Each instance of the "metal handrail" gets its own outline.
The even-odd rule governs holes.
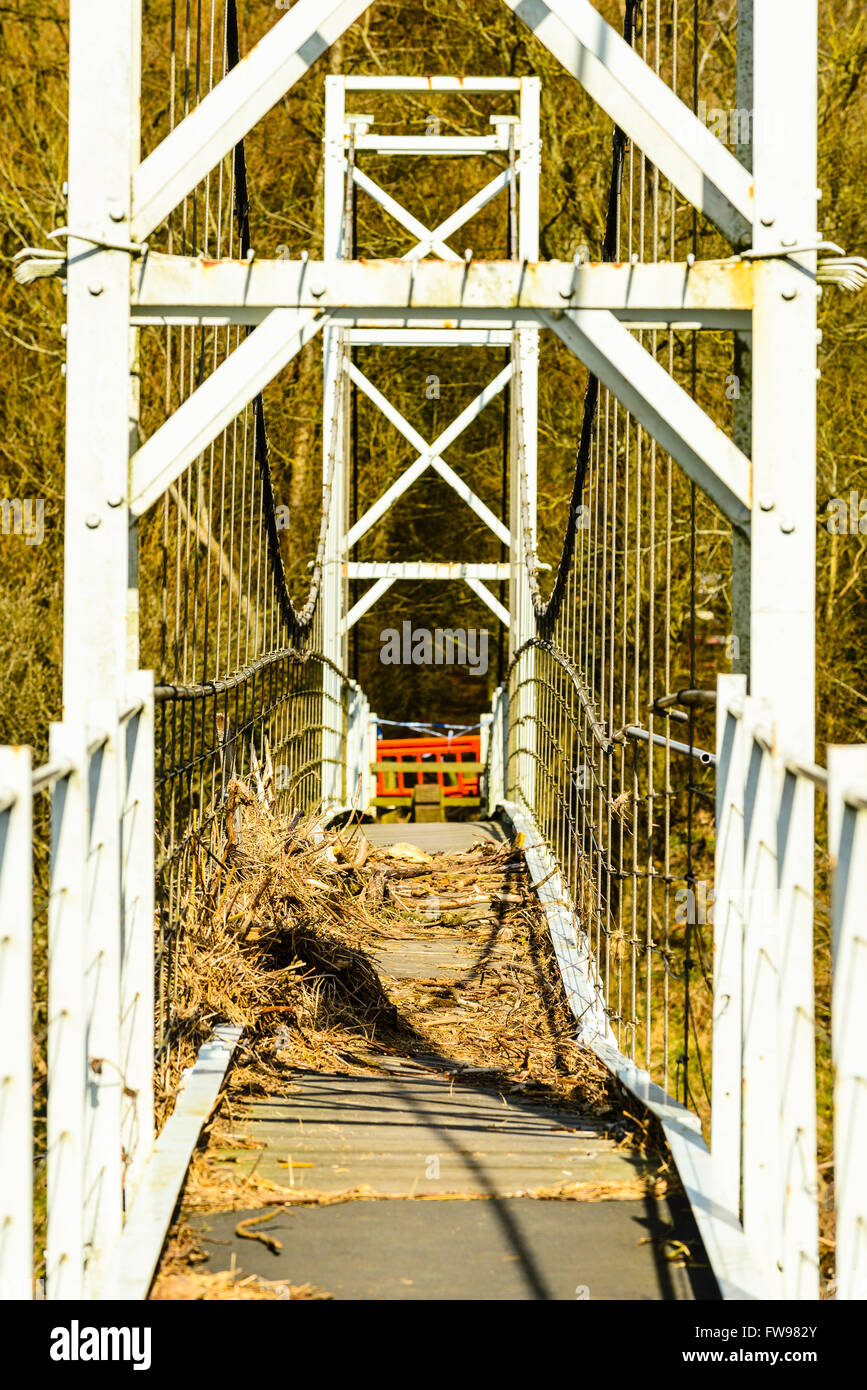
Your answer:
[[[350,679],[342,669],[328,657],[320,652],[287,646],[262,656],[252,663],[226,676],[207,682],[187,685],[163,684],[154,686],[154,700],[158,703],[171,700],[195,700],[227,692],[241,685],[253,675],[284,659],[293,659],[302,663],[319,662],[333,670],[344,681],[350,684]]]
[[[34,771],[32,777],[32,787],[34,794],[49,788],[58,782],[64,780],[75,772],[77,766],[69,759],[46,763]]]
[[[716,754],[709,751],[675,741],[668,738],[664,735],[653,733],[636,725],[628,725],[621,731],[626,737],[646,742],[691,756],[705,766],[715,766],[717,761]]]
[[[867,810],[867,787],[860,786],[847,789],[843,796],[843,800],[846,805],[852,809],[859,811]]]
[[[828,782],[827,770],[816,763],[808,762],[802,762],[798,760],[788,758],[784,760],[784,770],[796,777],[802,777],[810,781],[817,787],[823,790],[827,790]]]

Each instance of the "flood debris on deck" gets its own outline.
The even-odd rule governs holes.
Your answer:
[[[238,788],[233,799],[236,831],[222,855],[203,855],[196,899],[190,906],[179,975],[178,1008],[190,1050],[217,1020],[243,1024],[244,1036],[222,1097],[191,1165],[179,1217],[171,1232],[152,1295],[157,1298],[326,1297],[304,1268],[275,1281],[239,1268],[218,1269],[223,1241],[207,1237],[208,1219],[230,1212],[230,1243],[264,1258],[284,1246],[268,1227],[275,1212],[361,1201],[551,1199],[576,1202],[661,1200],[676,1185],[648,1125],[623,1109],[621,1092],[597,1059],[577,1044],[542,913],[529,885],[521,851],[493,838],[440,854],[409,843],[374,843],[356,830],[324,831],[317,821],[281,822]],[[672,1241],[663,1221],[660,1241]]]

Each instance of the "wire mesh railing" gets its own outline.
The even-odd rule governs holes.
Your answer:
[[[588,1041],[595,1039],[610,1066],[664,1110],[673,1097],[695,1114],[712,1146],[700,1173],[693,1172],[697,1211],[710,1190],[746,1240],[761,1296],[818,1297],[821,1250],[824,1287],[846,1298],[864,1277],[850,1212],[834,1191],[834,1173],[864,1159],[863,1143],[843,1111],[831,1109],[831,1058],[821,1019],[834,1028],[831,972],[822,966],[829,925],[839,914],[826,864],[837,812],[820,821],[811,862],[792,851],[794,818],[811,815],[817,776],[778,753],[773,733],[750,731],[735,779],[740,799],[737,862],[732,883],[721,852],[727,688],[724,670],[745,671],[750,649],[742,605],[744,539],[613,394],[589,377],[569,515],[553,586],[543,595],[521,412],[521,339],[515,335],[511,432],[513,507],[512,651],[505,690],[497,696],[489,746],[489,781],[527,815],[554,856],[592,976],[584,993]],[[720,234],[685,207],[641,152],[616,130],[602,260],[635,261],[720,254]],[[640,343],[722,427],[748,434],[748,406],[736,388],[724,398],[723,383],[739,386],[744,354],[731,336],[646,327],[632,330]],[[680,7],[626,5],[624,36],[696,108],[700,57],[699,31]],[[847,1293],[834,1272],[834,1242],[848,1250]],[[711,1253],[715,1268],[730,1269],[740,1256]],[[709,1252],[719,1235],[699,1220]],[[680,1150],[687,1172],[698,1149]],[[725,400],[734,400],[734,421],[723,416]]]
[[[506,782],[509,797],[531,808],[541,831],[553,847],[594,950],[605,989],[608,1015],[621,1049],[678,1096],[686,1095],[688,1057],[695,1057],[704,1116],[710,1107],[708,1057],[712,975],[708,926],[713,920],[713,867],[709,849],[701,867],[688,863],[683,833],[690,789],[675,782],[674,760],[692,758],[698,763],[691,792],[707,801],[707,820],[712,817],[714,753],[659,735],[659,743],[649,741],[650,730],[638,724],[617,728],[603,721],[588,688],[568,655],[551,640],[533,639],[515,654],[509,685],[510,704],[524,712],[510,727]],[[530,780],[533,800],[525,793]]]
[[[512,423],[515,483],[520,490],[522,573],[517,579],[515,637],[510,677],[512,720],[508,778],[513,794],[535,808],[541,825],[559,847],[574,897],[596,950],[612,1025],[623,1051],[707,1120],[710,1108],[709,1031],[712,985],[708,930],[713,878],[713,721],[710,705],[696,688],[713,683],[716,656],[730,652],[738,637],[706,630],[705,621],[728,627],[731,526],[697,490],[625,407],[591,375],[586,388],[582,429],[564,541],[550,593],[543,598],[526,492],[521,391],[515,390]],[[679,196],[637,148],[615,129],[602,260],[687,259],[701,241],[721,241],[713,229],[682,216]],[[652,15],[632,2],[626,6],[623,35],[655,70],[670,75],[672,87],[689,101],[699,54],[699,34],[677,6],[658,6]],[[638,329],[637,340],[695,396],[698,369],[725,360],[726,344],[703,345],[697,333]],[[520,340],[515,341],[515,373],[520,381]]]
[[[157,756],[155,778],[157,848],[156,875],[158,1026],[156,1044],[158,1069],[163,1088],[170,1091],[177,1068],[171,1066],[173,1046],[177,1049],[190,1022],[178,1010],[176,957],[179,937],[190,912],[195,910],[202,861],[223,865],[230,846],[240,841],[233,822],[233,784],[243,781],[254,788],[265,806],[290,818],[294,811],[318,809],[322,802],[326,731],[332,732],[338,748],[344,746],[351,688],[338,672],[332,689],[323,681],[327,660],[317,654],[289,648],[274,652],[229,677],[198,685],[161,685],[155,689]],[[338,779],[345,773],[342,759],[337,769]]]
[[[259,395],[229,424],[168,489],[142,527],[139,580],[143,657],[156,670],[157,996],[157,1057],[161,1092],[167,1100],[174,1090],[187,1021],[178,989],[177,957],[180,940],[210,862],[223,861],[232,837],[232,781],[248,780],[270,804],[287,811],[319,809],[326,790],[345,789],[345,736],[357,693],[324,653],[320,593],[342,402],[335,401],[333,438],[326,440],[321,519],[306,597],[297,608],[289,596],[276,500],[263,397]],[[168,134],[199,105],[240,58],[237,0],[213,0],[195,10],[171,3],[160,61],[169,91],[168,109],[158,115]],[[243,141],[182,202],[151,242],[178,256],[251,258],[250,196]],[[165,327],[142,331],[142,420],[156,423],[178,409],[230,358],[250,330],[229,323]]]
[[[867,843],[867,747],[829,747],[828,769],[796,760],[778,744],[769,702],[747,697],[744,676],[720,675],[715,700],[714,751],[657,746],[654,755],[703,759],[709,781],[713,851],[709,878],[663,878],[651,854],[643,892],[633,893],[632,824],[607,819],[607,801],[623,748],[632,762],[647,741],[603,726],[573,662],[549,640],[533,639],[513,656],[509,687],[497,691],[486,743],[489,802],[528,816],[534,843],[544,849],[542,885],[557,877],[556,911],[571,910],[574,934],[570,998],[582,1038],[661,1119],[724,1297],[860,1298],[867,1289],[864,1194],[854,1174],[863,1171],[867,1146],[864,1110],[864,1025],[857,1006],[864,967],[861,894]],[[673,1027],[692,1022],[705,1104],[696,1116],[674,1104],[665,1082],[664,1045],[679,1046]],[[689,930],[704,988],[698,1012],[695,983],[687,1015],[683,966]],[[800,827],[817,812],[815,863],[799,853]],[[674,905],[675,921],[668,929],[659,909],[667,899]],[[533,802],[524,795],[528,768],[532,769]],[[623,843],[627,870],[617,869]],[[530,649],[535,665],[521,670]]]

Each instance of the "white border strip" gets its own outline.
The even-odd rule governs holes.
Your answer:
[[[751,1255],[738,1216],[725,1206],[716,1193],[710,1151],[702,1137],[699,1119],[655,1083],[619,1051],[605,1012],[603,993],[590,948],[554,858],[532,818],[515,803],[506,801],[498,803],[516,833],[524,835],[524,852],[530,877],[544,911],[570,1008],[579,1023],[578,1042],[589,1047],[626,1088],[659,1119],[724,1300],[765,1300],[769,1295],[763,1286],[760,1268]]]
[[[204,1124],[209,1117],[242,1032],[240,1027],[224,1025],[215,1029],[212,1038],[200,1048],[194,1065],[186,1071],[174,1110],[160,1134],[142,1176],[137,1195],[127,1219],[111,1266],[98,1295],[101,1300],[140,1301],[146,1299],[194,1148]]]

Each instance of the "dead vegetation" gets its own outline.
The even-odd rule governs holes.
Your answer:
[[[603,1114],[608,1109],[605,1070],[573,1041],[574,1023],[564,1001],[545,926],[527,881],[521,853],[504,844],[482,844],[461,854],[430,856],[408,845],[376,849],[352,830],[325,831],[316,819],[285,823],[266,811],[242,782],[231,786],[229,820],[238,828],[219,855],[203,848],[194,855],[193,878],[177,949],[172,1027],[181,1067],[191,1064],[195,1051],[220,1021],[244,1026],[243,1062],[234,1071],[233,1088],[258,1092],[291,1067],[350,1071],[375,1067],[378,1054],[437,1050],[448,1070],[478,1077],[484,1073],[530,1092],[535,1087]],[[465,942],[486,942],[481,965],[455,980],[390,980],[376,961],[389,941],[429,941],[444,933]]]
[[[302,1072],[367,1074],[423,1059],[424,1065],[460,1083],[537,1100],[607,1122],[615,1137],[646,1150],[656,1147],[650,1127],[623,1113],[610,1076],[592,1054],[578,1046],[541,910],[528,883],[522,852],[506,843],[484,842],[463,853],[429,855],[407,844],[375,848],[354,830],[325,831],[316,819],[283,822],[263,808],[244,784],[234,783],[229,798],[234,830],[221,852],[200,854],[178,952],[176,1019],[183,1065],[221,1020],[243,1025],[244,1036],[221,1098],[189,1170],[180,1222],[173,1228],[152,1297],[164,1299],[319,1297],[321,1292],[277,1293],[253,1281],[200,1273],[203,1256],[183,1215],[189,1212],[262,1209],[375,1198],[365,1187],[337,1194],[280,1186],[256,1174],[255,1143],[246,1136],[238,1111],[250,1097],[291,1095]],[[444,937],[466,954],[467,966],[452,974],[398,979],[389,973],[389,950],[429,946]],[[526,1193],[541,1199],[594,1201],[662,1194],[670,1178],[659,1170],[633,1183],[571,1183]],[[241,1236],[267,1240],[248,1217]]]

